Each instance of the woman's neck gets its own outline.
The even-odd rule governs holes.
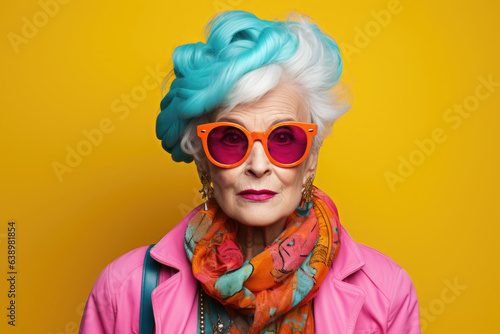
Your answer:
[[[286,217],[269,226],[250,226],[239,223],[237,236],[241,249],[242,253],[246,260],[249,260],[266,249],[266,247],[274,242],[284,229],[286,221]]]

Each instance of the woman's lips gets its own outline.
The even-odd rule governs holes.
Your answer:
[[[269,199],[275,196],[276,194],[277,193],[267,189],[259,190],[248,189],[241,192],[237,194],[246,199],[257,201],[261,201]]]

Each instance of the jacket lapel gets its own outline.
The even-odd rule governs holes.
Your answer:
[[[169,233],[156,244],[151,250],[151,255],[154,259],[168,267],[178,271],[166,280],[162,280],[162,276],[160,276],[160,283],[157,288],[153,291],[152,296],[153,309],[156,328],[155,327],[156,334],[177,333],[196,333],[198,307],[197,282],[192,273],[191,264],[187,257],[184,247],[184,236],[187,225],[192,216],[199,210],[201,205],[192,211]]]
[[[324,281],[320,287],[318,295],[314,300],[315,331],[318,333],[353,334],[360,311],[365,301],[365,292],[359,287],[343,281],[346,277],[359,270],[365,263],[364,259],[358,247],[343,227],[339,223],[339,229],[341,245],[339,253],[333,263],[332,267]]]

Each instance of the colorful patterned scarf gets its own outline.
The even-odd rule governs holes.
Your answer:
[[[237,235],[238,223],[225,215],[214,200],[209,200],[207,210],[201,209],[190,221],[185,234],[185,247],[192,264],[193,273],[207,294],[221,303],[230,317],[234,319],[236,311],[254,318],[248,333],[252,334],[269,333],[314,333],[314,322],[312,308],[312,301],[339,251],[340,243],[337,225],[338,217],[325,202],[328,196],[313,186],[313,198],[304,209],[298,207],[287,219],[284,230],[271,245],[267,246],[265,250],[246,262],[238,244]],[[228,333],[240,333],[233,321]]]

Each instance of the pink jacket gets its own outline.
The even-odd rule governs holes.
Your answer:
[[[403,269],[387,256],[367,246],[354,242],[344,228],[339,224],[341,245],[339,253],[333,265],[314,300],[315,333],[354,334],[420,334],[419,310],[416,292],[409,276]],[[188,221],[199,210],[199,206],[186,216],[179,224],[151,249],[151,256],[164,265],[160,271],[159,286],[151,293],[157,334],[176,333],[197,333],[197,319],[198,303],[197,282],[192,273],[191,266],[184,249],[184,234]],[[147,246],[130,251],[119,257],[105,268],[98,278],[91,292],[84,311],[79,334],[138,333],[143,262]],[[336,213],[335,205],[330,201],[330,205]]]

